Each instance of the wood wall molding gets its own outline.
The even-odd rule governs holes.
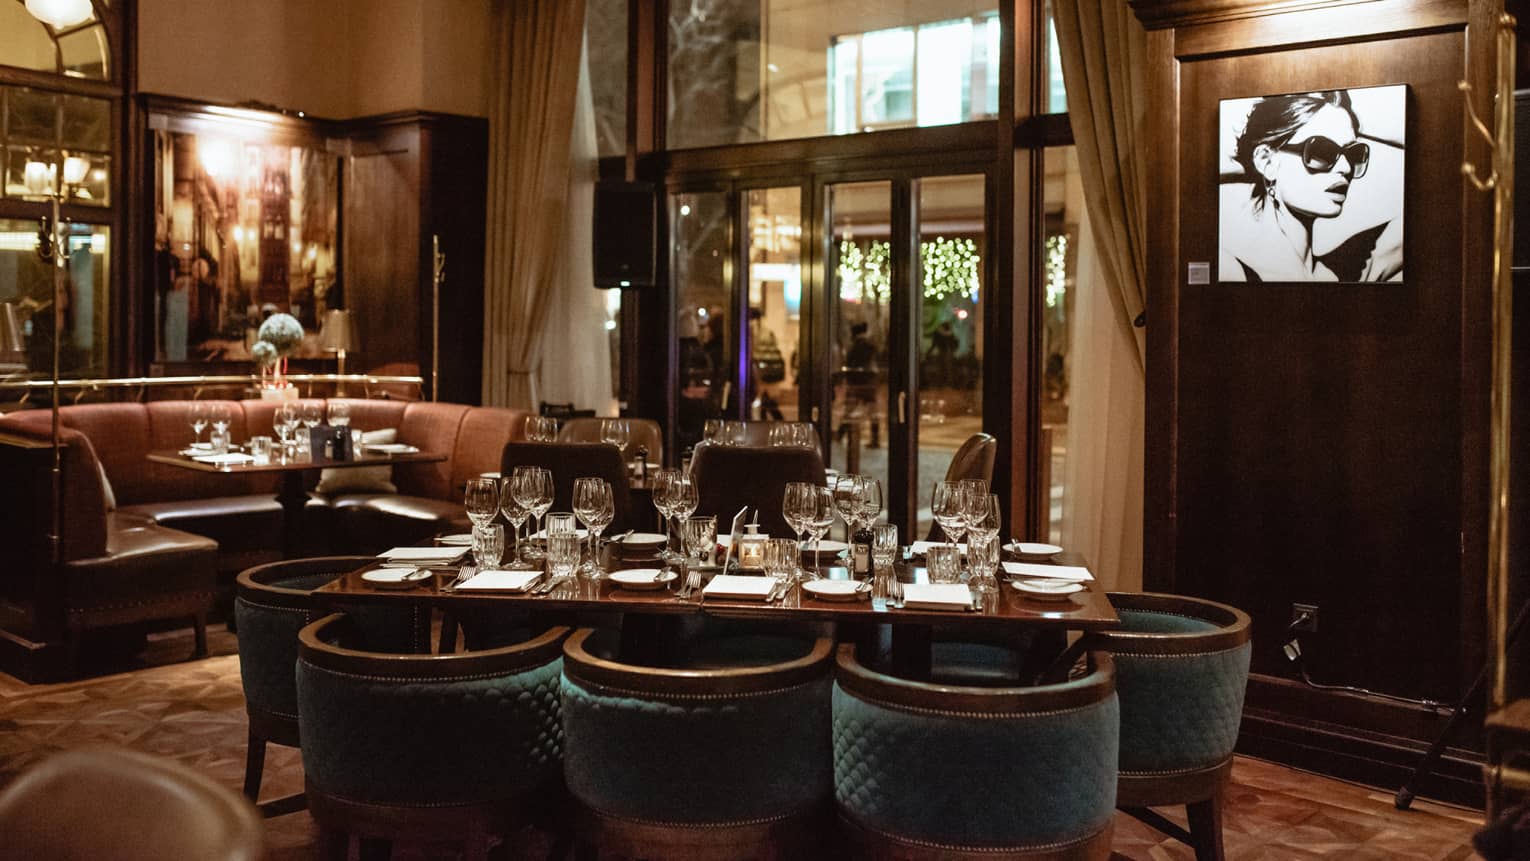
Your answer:
[[[1148,30],[1179,28],[1192,25],[1231,22],[1281,15],[1342,10],[1348,7],[1375,7],[1379,4],[1394,5],[1388,0],[1130,0],[1131,7]],[[1374,16],[1379,13],[1373,8],[1360,8],[1353,11],[1366,16]],[[1453,0],[1454,5],[1465,6],[1464,0]]]

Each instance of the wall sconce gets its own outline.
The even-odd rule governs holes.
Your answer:
[[[24,184],[29,195],[42,196],[51,194],[55,184],[56,170],[55,165],[38,161],[27,161],[24,168]]]
[[[94,18],[94,10],[90,0],[26,0],[25,8],[33,17],[57,30],[62,30],[85,22]]]
[[[76,185],[84,180],[88,171],[89,163],[87,159],[79,157],[70,156],[65,158],[63,170],[65,183],[71,185]]]

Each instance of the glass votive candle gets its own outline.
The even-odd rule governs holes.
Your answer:
[[[250,454],[254,458],[254,462],[260,464],[269,464],[271,456],[273,443],[272,437],[267,436],[253,436],[249,442]]]
[[[740,536],[737,556],[739,567],[752,570],[762,569],[764,565],[765,546],[768,536],[759,533],[756,525],[748,524],[746,534]]]
[[[349,431],[352,444],[352,457],[361,457],[364,453],[364,431],[357,428],[353,428]]]

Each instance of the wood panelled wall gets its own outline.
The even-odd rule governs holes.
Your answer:
[[[1487,3],[1472,0],[1379,0],[1321,4],[1240,0],[1133,0],[1148,31],[1152,68],[1151,147],[1167,155],[1154,176],[1149,274],[1146,587],[1203,596],[1239,605],[1254,616],[1256,641],[1243,748],[1380,784],[1397,781],[1440,723],[1428,709],[1310,689],[1298,683],[1282,652],[1293,601],[1320,605],[1319,630],[1300,638],[1309,672],[1319,682],[1355,685],[1405,697],[1454,701],[1484,658],[1490,198],[1467,188],[1458,168],[1464,156],[1487,160],[1466,132],[1457,80],[1472,78],[1480,93],[1491,92]],[[1408,84],[1404,283],[1379,285],[1186,283],[1187,263],[1218,260],[1218,103],[1220,99],[1389,84]],[[1458,755],[1429,789],[1469,801],[1476,795],[1474,770]]]

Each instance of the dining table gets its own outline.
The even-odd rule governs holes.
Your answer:
[[[283,510],[283,550],[285,558],[295,558],[301,550],[301,519],[309,497],[308,488],[312,474],[325,469],[343,469],[411,463],[429,463],[446,461],[446,453],[419,451],[389,450],[364,450],[347,459],[335,459],[314,455],[302,450],[290,456],[275,452],[266,460],[217,460],[211,451],[193,455],[185,454],[183,450],[163,450],[150,452],[146,458],[152,462],[193,471],[226,475],[239,475],[257,473],[279,473],[282,480],[276,498]]]
[[[1026,664],[1043,663],[1063,650],[1069,633],[1118,628],[1122,623],[1098,582],[1089,579],[1076,594],[1043,600],[1025,595],[1000,576],[997,591],[987,591],[982,602],[951,609],[914,609],[876,591],[868,580],[865,595],[852,600],[831,600],[813,595],[797,581],[776,601],[708,596],[701,587],[684,596],[682,571],[662,589],[629,589],[607,577],[597,579],[575,576],[551,584],[545,574],[537,586],[523,591],[473,591],[458,588],[473,572],[466,557],[462,564],[422,566],[429,574],[412,583],[380,585],[365,580],[366,572],[391,564],[383,557],[345,573],[315,590],[317,595],[346,603],[420,604],[458,615],[467,608],[514,608],[554,617],[595,612],[623,614],[622,651],[625,660],[662,660],[682,618],[700,616],[740,620],[835,623],[843,639],[871,636],[879,625],[891,625],[891,660],[898,673],[918,679],[930,675],[933,632],[1031,633],[1037,645]],[[900,584],[929,583],[929,573],[917,557],[894,563],[893,574]],[[850,569],[833,562],[817,570],[821,579],[849,580]],[[1052,561],[1059,565],[1087,567],[1079,555],[1063,553]],[[643,567],[657,563],[611,561],[610,567]],[[703,570],[708,578],[720,570],[709,566]]]

